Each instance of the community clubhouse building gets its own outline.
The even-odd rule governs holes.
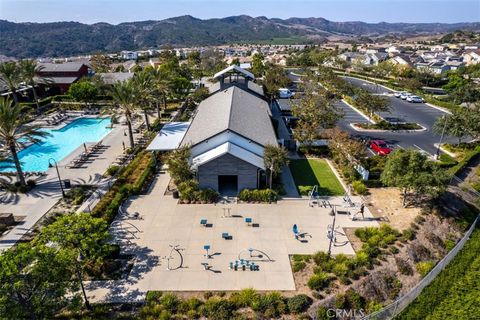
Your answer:
[[[211,188],[225,195],[235,195],[244,188],[254,189],[259,187],[265,180],[265,167],[263,157],[263,152],[266,145],[277,145],[277,139],[272,122],[272,115],[269,105],[264,97],[262,88],[253,82],[254,78],[253,74],[236,66],[232,66],[214,75],[216,82],[210,89],[211,95],[200,103],[191,123],[172,122],[165,125],[146,150],[163,151],[176,149],[180,146],[191,146],[190,164],[192,169],[196,174],[200,188]]]

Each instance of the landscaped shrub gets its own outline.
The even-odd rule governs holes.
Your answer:
[[[425,277],[431,270],[434,267],[435,263],[431,261],[426,261],[422,262],[418,262],[416,265],[416,269],[418,273],[419,272],[422,277]]]
[[[180,199],[191,202],[189,201],[195,201],[197,198],[198,194],[196,194],[199,190],[198,183],[196,180],[192,179],[181,182],[177,186],[177,188],[180,194]]]
[[[307,310],[310,305],[312,304],[313,300],[308,296],[304,294],[300,294],[290,298],[289,298],[287,303],[289,311],[295,314],[301,313]]]
[[[231,294],[230,300],[239,308],[252,307],[256,304],[258,304],[259,295],[254,289],[250,288],[246,288],[239,291],[240,292],[235,292]]]
[[[258,300],[252,304],[252,310],[263,313],[264,317],[269,318],[279,318],[281,314],[285,314],[288,312],[287,303],[286,299],[282,295],[281,293],[275,291],[270,293],[262,295],[259,295]]]
[[[321,290],[327,288],[332,280],[332,277],[327,274],[328,273],[322,272],[318,272],[314,274],[313,274],[311,278],[309,279],[307,284],[310,289],[313,290]]]
[[[352,289],[348,289],[345,293],[346,294],[340,294],[336,296],[335,305],[336,309],[351,310],[356,310],[365,309],[366,305],[366,299],[357,292]]]
[[[352,182],[352,187],[355,194],[360,195],[365,195],[368,193],[368,189],[365,184],[361,181],[359,180],[357,180]]]
[[[109,176],[113,176],[118,173],[121,167],[117,165],[113,165],[111,166],[107,169],[106,174]]]
[[[203,202],[211,203],[216,201],[219,196],[219,193],[214,190],[210,188],[206,188],[208,189],[204,189],[200,190],[199,194],[198,199],[199,200]]]
[[[313,186],[298,186],[299,191],[300,195],[303,195],[308,196],[311,192],[313,190]]]
[[[242,189],[238,195],[239,199],[239,200],[247,202],[264,202],[268,203],[277,201],[278,197],[277,193],[273,190],[269,189],[243,189],[243,191]]]
[[[234,303],[228,300],[215,297],[210,297],[204,304],[201,308],[201,314],[206,317],[210,320],[219,320],[230,319],[234,318],[235,314],[236,307]]]
[[[292,271],[294,272],[298,272],[302,270],[306,267],[306,263],[303,261],[294,261],[292,267]]]

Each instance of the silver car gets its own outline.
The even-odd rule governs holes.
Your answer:
[[[424,101],[424,99],[418,96],[412,95],[411,95],[407,97],[406,100],[407,101],[411,103],[423,103]]]

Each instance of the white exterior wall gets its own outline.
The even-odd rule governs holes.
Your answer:
[[[230,142],[236,145],[257,155],[262,157],[264,148],[252,141],[252,142],[245,138],[233,132],[223,132],[223,133],[208,139],[195,146],[191,147],[191,157],[193,158],[225,143],[226,142]]]

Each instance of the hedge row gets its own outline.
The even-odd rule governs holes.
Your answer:
[[[111,223],[115,217],[121,204],[132,194],[139,194],[145,186],[148,179],[152,176],[155,166],[151,153],[142,152],[121,172],[119,177],[112,187],[102,198],[94,208],[91,214],[96,217],[102,217],[109,223]]]
[[[270,189],[243,189],[238,193],[239,200],[249,202],[263,202],[267,203],[276,202],[278,198],[277,194],[274,190]]]

